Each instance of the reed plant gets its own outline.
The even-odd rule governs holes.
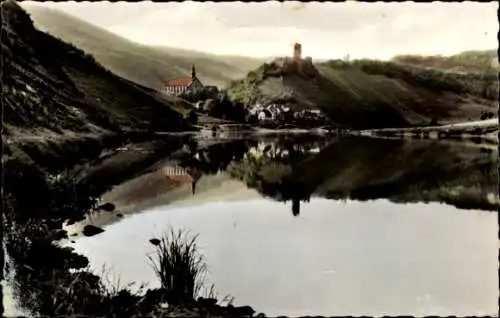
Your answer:
[[[203,292],[205,277],[207,270],[207,266],[204,258],[199,251],[197,241],[198,235],[191,235],[187,230],[177,230],[171,229],[163,235],[161,239],[151,243],[155,245],[155,251],[153,255],[147,255],[152,267],[160,281],[161,287],[169,297],[170,302],[187,302],[194,301]]]

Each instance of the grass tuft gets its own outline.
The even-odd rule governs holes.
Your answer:
[[[164,289],[172,302],[189,302],[194,300],[203,292],[205,276],[207,269],[204,257],[199,253],[197,242],[198,235],[192,235],[188,232],[184,230],[171,230],[164,234],[159,243],[155,247],[155,252],[153,256],[148,255],[151,265],[160,281],[162,289]]]

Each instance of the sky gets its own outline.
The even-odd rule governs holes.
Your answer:
[[[146,1],[134,3],[120,2],[77,2],[69,1],[57,3],[50,2],[36,3],[42,6],[60,10],[135,42],[150,45],[175,47],[219,54],[230,54],[260,57],[291,55],[293,42],[301,42],[303,55],[319,59],[342,58],[349,54],[351,58],[369,58],[388,59],[398,54],[449,55],[468,50],[496,49],[498,45],[497,36],[498,29],[497,14],[498,3],[459,2],[453,3],[436,2],[424,3],[405,2],[395,3],[365,3],[350,1],[339,3],[302,2],[289,1],[285,3],[273,1],[257,3],[227,2],[223,3],[187,1],[183,2],[157,3]]]

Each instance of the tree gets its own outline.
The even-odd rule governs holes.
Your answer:
[[[492,112],[483,112],[481,116],[480,117],[481,120],[491,119],[494,118],[494,113]]]

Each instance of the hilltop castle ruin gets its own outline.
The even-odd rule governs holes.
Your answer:
[[[300,61],[301,59],[302,47],[300,43],[295,43],[294,45],[293,60],[296,61]]]
[[[302,57],[302,45],[299,43],[295,43],[293,46],[293,52],[292,57],[285,57],[277,58],[274,62],[275,65],[282,69],[286,71],[290,70],[294,70],[302,72],[311,76],[316,73],[312,62],[312,58],[310,56],[306,56],[303,60]]]

